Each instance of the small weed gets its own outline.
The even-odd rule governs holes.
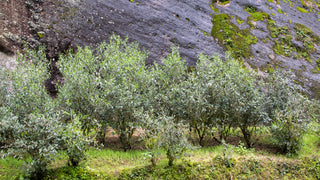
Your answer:
[[[240,155],[248,155],[250,153],[254,153],[254,149],[249,149],[245,147],[244,143],[240,142],[239,145],[233,148],[235,150],[233,151]]]

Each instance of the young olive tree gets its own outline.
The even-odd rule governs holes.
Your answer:
[[[89,48],[79,48],[77,54],[65,56],[60,58],[59,68],[64,76],[65,83],[60,90],[60,98],[71,104],[71,108],[77,113],[88,116],[81,122],[86,129],[91,129],[93,120],[96,119],[102,128],[100,131],[104,140],[104,134],[107,126],[113,127],[118,134],[124,150],[131,149],[131,138],[137,126],[137,120],[133,114],[135,109],[140,107],[142,102],[141,97],[147,89],[145,81],[147,69],[145,65],[146,53],[139,50],[138,44],[134,43],[129,43],[127,38],[123,39],[115,35],[111,37],[109,44],[105,43],[100,44],[95,53]]]
[[[188,69],[184,60],[181,59],[177,48],[172,47],[171,51],[166,58],[163,58],[161,63],[156,63],[151,67],[150,67],[145,75],[146,79],[145,78],[146,91],[144,91],[142,98],[144,100],[142,104],[142,111],[139,112],[137,116],[143,129],[142,135],[146,141],[146,146],[150,151],[150,156],[152,164],[155,165],[156,155],[159,149],[165,149],[169,162],[169,166],[172,166],[175,159],[181,156],[185,151],[191,147],[186,137],[186,132],[188,128],[185,124],[186,111],[185,106],[186,108],[186,80],[188,77],[187,71]]]
[[[151,152],[151,161],[154,166],[155,164],[156,150],[162,149],[165,150],[168,160],[168,166],[172,166],[175,160],[183,155],[187,150],[192,148],[187,139],[186,134],[188,130],[187,126],[180,122],[176,123],[173,116],[167,116],[163,111],[157,115],[152,112],[139,112],[137,116],[142,120],[142,127],[144,127],[144,131],[143,136],[146,141],[146,145]]]
[[[24,55],[20,54],[16,61],[16,65],[15,69],[8,71],[7,75],[6,92],[7,93],[6,100],[6,104],[15,115],[22,119],[32,113],[46,113],[52,109],[53,105],[50,97],[44,86],[44,82],[49,78],[48,68],[48,64],[44,61],[46,61],[44,51],[41,47],[38,51],[35,51],[26,49]]]
[[[30,114],[23,119],[19,119],[8,111],[9,110],[0,107],[0,116],[1,132],[6,136],[1,136],[1,140],[9,141],[11,142],[1,147],[1,154],[8,156],[14,155],[15,156],[29,156],[33,159],[27,164],[27,176],[32,179],[41,179],[46,173],[48,164],[52,162],[59,151],[66,151],[71,165],[76,167],[82,159],[85,158],[85,152],[89,142],[87,138],[74,129],[77,127],[73,124],[66,124],[61,122],[59,117],[51,114]]]
[[[135,130],[138,126],[138,121],[134,115],[134,110],[142,106],[143,93],[147,90],[145,84],[147,69],[145,63],[147,55],[139,50],[138,44],[134,43],[128,43],[128,39],[121,40],[120,37],[113,36],[109,44],[102,44],[98,51],[103,52],[100,54],[101,60],[99,73],[102,78],[101,83],[101,98],[105,102],[109,102],[109,105],[105,107],[105,114],[108,119],[109,124],[117,131],[124,150],[131,149],[131,138]]]
[[[33,158],[28,165],[27,172],[31,179],[41,179],[45,173],[47,165],[51,162],[58,151],[68,149],[73,146],[66,146],[67,140],[75,137],[73,136],[66,136],[66,131],[74,135],[74,133],[69,132],[73,128],[67,128],[73,124],[66,124],[60,121],[61,118],[56,105],[49,96],[44,86],[44,82],[48,77],[48,65],[42,48],[38,51],[33,51],[26,49],[26,54],[19,56],[16,63],[16,68],[7,71],[4,78],[0,72],[0,79],[4,79],[7,83],[1,83],[6,91],[2,91],[7,106],[0,107],[0,132],[1,136],[0,141],[5,143],[1,148],[2,154],[7,155],[18,155]]]
[[[270,130],[272,135],[271,139],[273,143],[281,147],[282,150],[289,155],[295,154],[301,148],[303,135],[308,131],[308,125],[311,119],[312,112],[311,103],[307,98],[299,93],[300,87],[290,82],[288,78],[278,72],[268,77],[269,82],[267,85],[268,109],[269,115],[271,119],[270,124]]]
[[[185,120],[189,124],[189,128],[193,129],[198,137],[200,146],[204,146],[205,144],[204,139],[205,137],[213,127],[212,116],[215,110],[212,104],[208,103],[207,98],[205,93],[206,89],[201,86],[203,82],[198,81],[198,78],[194,77],[190,77],[187,84],[184,88],[177,88],[178,92],[180,95],[178,101],[180,101],[184,108],[175,113],[178,115],[183,113],[183,116],[179,118]],[[179,109],[174,109],[177,110]]]
[[[153,109],[155,113],[160,113],[160,109],[164,109],[171,115],[175,115],[176,119],[179,121],[178,119],[183,116],[184,110],[184,102],[180,102],[181,95],[180,91],[184,88],[181,84],[187,79],[187,74],[188,68],[185,61],[180,56],[177,48],[172,47],[171,51],[166,57],[162,59],[161,63],[154,62],[156,63],[150,68],[150,71],[148,77],[148,90],[144,95],[148,103],[146,103],[144,107],[147,109],[149,107]]]
[[[256,127],[262,122],[264,113],[262,104],[262,95],[259,91],[259,84],[256,83],[256,74],[247,70],[236,60],[232,59],[227,56],[227,59],[224,61],[216,57],[209,59],[205,56],[200,56],[196,69],[193,74],[188,80],[195,78],[191,84],[194,86],[198,86],[198,90],[189,87],[190,91],[190,95],[189,101],[193,99],[193,96],[200,97],[191,93],[199,93],[200,89],[203,99],[195,104],[190,102],[192,108],[205,103],[206,105],[201,111],[201,118],[194,118],[200,122],[194,121],[194,127],[197,131],[201,126],[204,133],[206,126],[209,130],[216,126],[220,136],[220,142],[228,136],[231,127],[238,127],[240,128],[249,147],[251,146],[251,139]],[[195,109],[189,112],[199,112]],[[204,122],[202,117],[206,117]],[[193,115],[190,113],[189,117]],[[201,125],[202,122],[205,126]]]
[[[16,64],[15,68],[9,70],[4,67],[0,67],[0,101],[0,107],[3,106],[18,119],[21,120],[25,119],[29,114],[34,113],[46,113],[51,111],[53,107],[53,103],[51,103],[50,98],[44,86],[44,82],[48,77],[47,64],[45,61],[44,49],[42,47],[37,51],[30,50],[25,48],[25,54],[19,54],[16,60],[15,64]],[[8,141],[10,142],[8,133],[6,136]]]
[[[263,103],[263,95],[260,90],[260,86],[256,79],[257,79],[257,73],[244,68],[237,60],[229,59],[225,62],[227,67],[225,76],[226,82],[224,89],[225,95],[221,97],[228,99],[228,115],[231,120],[235,123],[234,126],[239,127],[243,135],[244,140],[247,146],[251,147],[253,143],[253,137],[257,127],[264,124],[262,123],[267,120],[267,118]]]
[[[175,102],[175,107],[179,106],[181,108],[174,108],[174,112],[175,116],[186,121],[189,125],[190,128],[194,130],[197,135],[199,139],[199,144],[204,147],[204,139],[207,134],[211,131],[215,124],[214,123],[217,107],[216,109],[216,104],[210,102],[210,98],[213,98],[209,92],[211,87],[215,91],[217,83],[213,83],[215,74],[217,70],[206,56],[200,55],[198,63],[195,69],[191,72],[184,74],[187,78],[179,84],[175,84],[171,90],[175,94],[177,98],[171,100]],[[217,93],[213,93],[214,97]]]
[[[229,131],[232,125],[232,121],[230,121],[229,113],[230,109],[230,105],[228,97],[228,85],[229,81],[227,81],[228,71],[228,65],[224,61],[217,57],[213,57],[209,59],[207,56],[200,55],[195,71],[193,72],[194,76],[189,79],[195,78],[192,83],[194,85],[198,84],[199,85],[198,89],[201,89],[201,93],[203,97],[202,103],[204,108],[200,111],[205,120],[202,124],[204,124],[202,132],[210,131],[214,133],[213,128],[217,129],[220,136],[219,142],[227,137]],[[201,132],[197,126],[202,123],[193,123],[194,128],[199,132]],[[197,91],[194,90],[190,93],[197,92]],[[197,134],[201,137],[199,133]]]
[[[83,132],[87,132],[93,128],[98,128],[97,122],[100,118],[100,114],[97,107],[99,103],[98,99],[99,91],[98,92],[100,78],[98,72],[99,65],[97,61],[97,56],[94,54],[92,49],[88,47],[82,48],[79,47],[77,53],[68,53],[59,57],[58,67],[63,75],[63,85],[59,87],[59,92],[57,100],[62,111],[64,111],[67,119],[71,119],[73,113],[79,115],[82,128]]]
[[[14,117],[0,120],[2,125],[4,125],[1,129],[5,132],[11,132],[11,138],[10,136],[11,143],[1,148],[6,151],[6,155],[29,155],[32,157],[32,161],[29,164],[27,174],[33,178],[40,179],[46,172],[47,165],[53,160],[54,155],[56,155],[61,148],[63,144],[63,133],[64,125],[58,121],[58,119],[53,117],[40,114],[30,114],[23,119],[19,119]]]

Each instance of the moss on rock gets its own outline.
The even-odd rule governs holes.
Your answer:
[[[297,9],[299,11],[303,13],[309,13],[309,11],[305,9],[298,6]]]
[[[220,0],[217,2],[221,5],[225,5],[229,3],[229,0]]]
[[[248,57],[251,55],[251,51],[250,46],[251,44],[255,44],[257,42],[257,38],[253,35],[251,34],[250,29],[248,29],[240,30],[236,25],[231,22],[230,21],[231,17],[227,14],[217,14],[213,16],[213,21],[212,19],[213,25],[211,35],[218,40],[219,44],[224,47],[227,51],[230,51],[235,58]]]

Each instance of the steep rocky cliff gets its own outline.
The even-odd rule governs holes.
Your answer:
[[[272,72],[278,68],[292,72],[294,80],[304,86],[313,97],[320,97],[320,37],[320,5],[319,0],[199,0],[121,0],[114,1],[108,0],[31,0],[24,1],[20,0],[0,0],[0,50],[8,56],[13,54],[24,42],[28,42],[35,46],[42,44],[46,45],[48,57],[57,59],[57,55],[69,48],[73,48],[77,45],[83,46],[88,45],[93,46],[102,41],[107,41],[113,32],[123,37],[128,36],[131,40],[139,42],[141,49],[146,49],[149,53],[148,65],[154,61],[160,61],[162,57],[166,55],[171,45],[179,46],[181,55],[186,59],[189,65],[195,65],[198,54],[203,53],[210,55],[215,54],[224,57],[225,51],[230,51],[234,57],[246,62],[261,72]]]

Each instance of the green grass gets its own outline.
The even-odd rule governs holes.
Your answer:
[[[88,152],[88,158],[84,165],[94,171],[114,174],[127,169],[132,169],[136,167],[144,166],[149,164],[149,161],[145,159],[144,152],[145,151],[131,151],[127,152],[110,150],[111,149],[100,150],[90,149]]]
[[[23,162],[24,161],[20,160],[10,157],[6,157],[8,158],[2,159],[0,157],[0,179],[13,179],[19,177],[19,173],[20,175],[23,171]]]
[[[319,132],[310,131],[303,138],[304,145],[297,156],[289,157],[285,155],[249,149],[246,148],[242,145],[222,145],[200,148],[196,148],[187,152],[185,156],[175,161],[174,166],[169,168],[165,153],[166,152],[160,151],[156,167],[152,167],[150,161],[145,155],[146,151],[138,150],[134,150],[127,152],[116,150],[90,148],[87,154],[87,160],[81,163],[79,167],[67,167],[67,157],[64,153],[60,153],[53,163],[49,167],[49,172],[45,179],[182,179],[278,179],[315,179],[320,177],[320,147],[319,145],[320,141]],[[24,166],[22,161],[10,157],[0,160],[0,179],[14,179],[20,177]],[[259,142],[266,144],[272,144],[268,138],[268,132],[262,129]],[[237,132],[232,133],[237,135]]]
[[[314,133],[316,132],[312,132],[307,134],[303,137],[303,141],[304,145],[300,151],[299,153],[299,157],[307,157],[316,156],[320,157],[320,139],[319,134]]]

